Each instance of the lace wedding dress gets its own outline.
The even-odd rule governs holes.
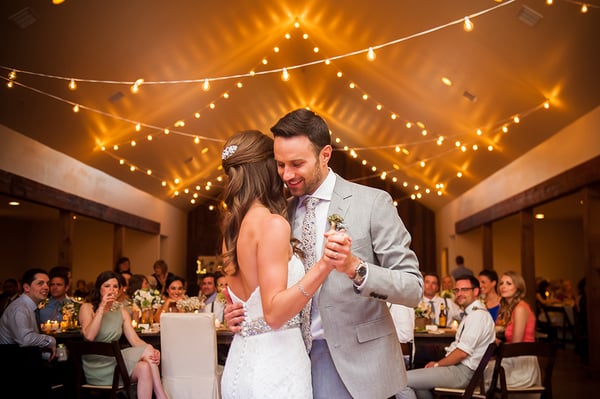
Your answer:
[[[222,395],[223,399],[280,398],[296,398],[301,399],[312,398],[311,367],[299,326],[300,318],[298,314],[277,330],[272,330],[265,321],[262,307],[260,289],[258,286],[245,303],[229,290],[233,303],[242,302],[246,312],[246,319],[242,326],[242,331],[234,336],[228,355],[222,378]],[[293,256],[288,264],[288,287],[296,283],[304,275],[304,268],[299,258]]]

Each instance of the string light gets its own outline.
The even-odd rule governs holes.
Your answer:
[[[470,32],[474,29],[474,25],[473,24],[468,16],[467,15],[464,19],[464,23],[463,27],[465,31]]]
[[[68,86],[70,90],[76,90],[77,86],[77,85],[74,79],[71,79]]]
[[[202,88],[205,91],[209,91],[210,89],[210,84],[208,79],[205,79],[203,83]]]
[[[289,74],[286,68],[283,68],[282,73],[282,80],[287,82],[288,80],[289,82]]]
[[[369,47],[368,49],[367,58],[370,62],[371,61],[375,60],[376,56],[374,51],[372,47]]]

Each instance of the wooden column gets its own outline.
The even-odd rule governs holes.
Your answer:
[[[600,331],[600,309],[597,305],[600,301],[600,184],[596,184],[583,189],[583,223],[584,255],[586,286],[588,328],[589,354],[589,367],[593,379],[600,378],[600,345],[597,332]]]
[[[493,260],[493,240],[492,223],[489,222],[482,225],[482,263],[483,269],[494,269]]]
[[[59,232],[58,255],[58,261],[57,265],[69,267],[72,271],[73,263],[73,247],[74,225],[73,219],[74,213],[60,209],[59,218]]]
[[[526,299],[532,308],[535,309],[535,294],[536,290],[535,277],[534,235],[534,220],[533,208],[528,208],[520,211],[521,229],[521,273],[525,281],[526,287],[527,288]]]
[[[119,258],[123,256],[124,251],[125,231],[125,227],[122,225],[114,225],[113,244],[113,266]]]

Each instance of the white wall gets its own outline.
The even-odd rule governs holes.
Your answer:
[[[84,198],[160,223],[160,235],[153,238],[145,237],[141,233],[128,230],[125,235],[124,254],[131,258],[133,264],[143,265],[143,274],[148,274],[147,270],[156,259],[163,258],[169,265],[169,269],[175,273],[185,275],[187,216],[185,212],[169,204],[89,166],[22,135],[0,124],[0,169]],[[110,256],[112,259],[112,236],[111,234]],[[87,253],[85,257],[94,257],[95,253]],[[95,251],[92,247],[87,251]]]
[[[590,159],[600,155],[600,106],[592,111],[477,185],[467,192],[444,207],[436,213],[436,227],[437,253],[441,255],[442,249],[447,247],[451,266],[456,255],[461,254],[465,257],[465,263],[476,271],[482,269],[482,241],[480,229],[456,236],[454,228],[456,222],[545,181]],[[494,243],[494,268],[500,270],[510,268],[520,270],[520,228],[517,221],[507,220],[495,223],[493,229]],[[560,268],[550,259],[556,259],[555,255],[566,252],[565,246],[557,246],[556,233],[563,230],[565,226],[555,227],[548,233],[541,233],[536,228],[536,273],[541,272],[548,274],[547,278],[559,277],[565,274],[565,268],[573,266],[561,255],[557,255],[562,259]],[[577,235],[577,226],[567,226],[566,229],[570,232],[569,251],[576,250],[578,236],[581,241],[582,234]],[[572,263],[580,263],[580,258],[576,256]],[[510,223],[516,223],[514,228],[510,228]]]

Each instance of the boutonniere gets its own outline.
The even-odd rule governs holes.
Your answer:
[[[328,217],[329,224],[330,222],[331,229],[338,231],[344,229],[348,228],[347,227],[344,223],[344,221],[343,217],[337,214],[333,214]]]

